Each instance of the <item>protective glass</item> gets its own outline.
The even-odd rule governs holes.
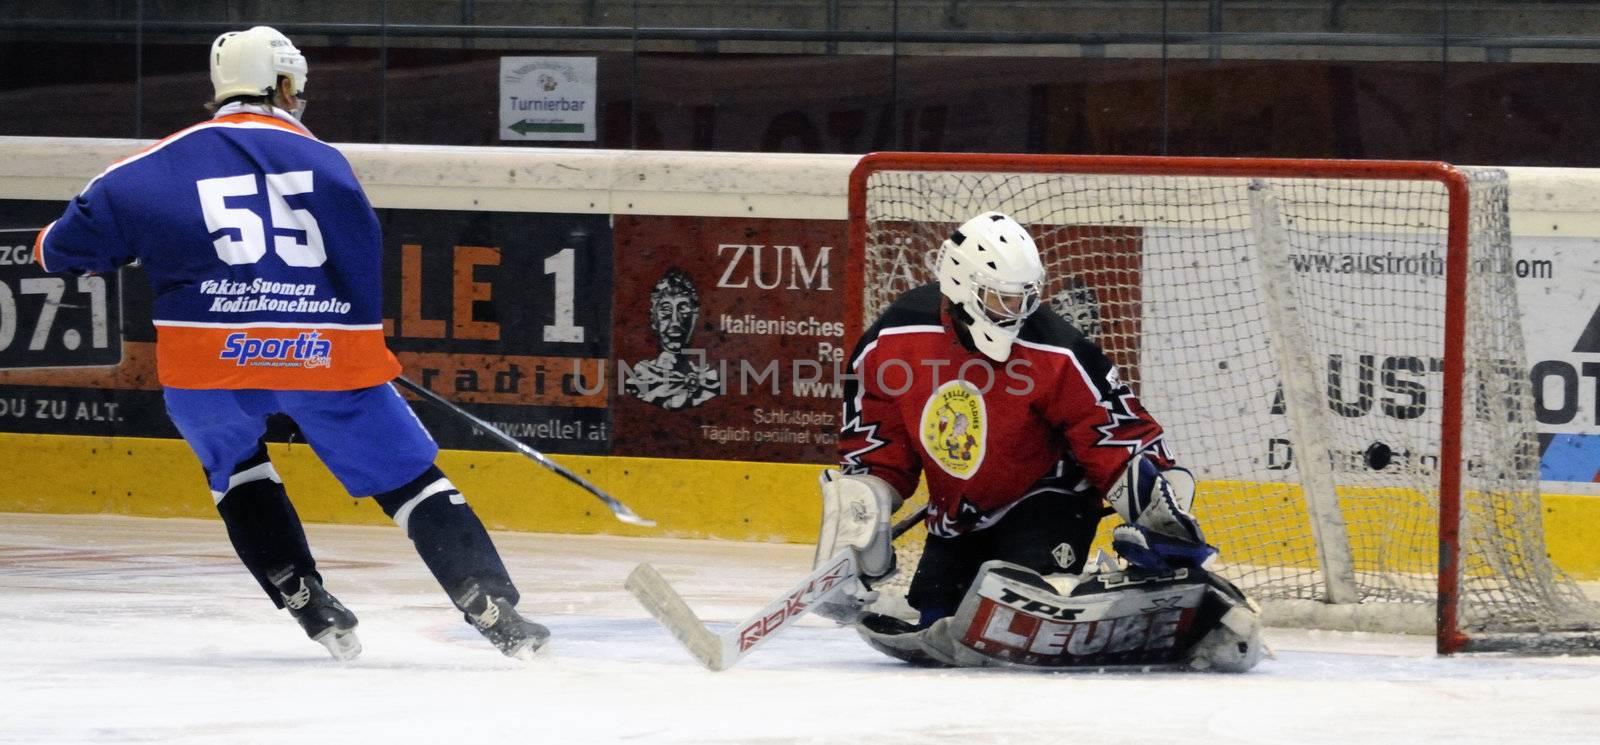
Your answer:
[[[1039,307],[1041,299],[1041,289],[1038,283],[1029,283],[1020,291],[1001,289],[983,286],[978,287],[976,292],[980,308],[991,322],[1002,326],[1006,326],[1021,322]]]

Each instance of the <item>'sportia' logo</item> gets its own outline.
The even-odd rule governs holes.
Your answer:
[[[294,338],[253,338],[246,332],[237,332],[226,337],[219,359],[232,360],[239,366],[296,367],[314,368],[331,366],[331,354],[332,342],[321,337],[319,331],[300,332]]]
[[[921,439],[925,450],[944,471],[960,479],[970,479],[981,464],[984,456],[986,430],[986,407],[981,394],[971,383],[958,379],[947,382],[935,390],[924,405],[921,421]]]

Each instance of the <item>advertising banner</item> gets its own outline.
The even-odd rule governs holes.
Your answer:
[[[149,322],[150,294],[142,271],[135,267],[89,278],[46,274],[34,264],[31,251],[36,230],[59,217],[66,206],[62,201],[0,199],[0,227],[17,228],[0,234],[0,312],[0,369],[0,393],[0,432],[121,436],[178,437],[167,418],[156,381],[153,328]]]
[[[606,215],[379,209],[385,237],[385,314],[390,344],[411,379],[462,405],[512,435],[546,452],[604,454],[609,444],[607,393],[598,375],[610,348],[611,232]],[[428,405],[416,408],[443,448],[494,449],[502,447],[453,416]]]
[[[839,220],[382,209],[386,333],[408,376],[545,452],[792,463],[833,463],[842,375],[849,351],[842,337],[845,223]],[[1210,343],[1182,344],[1177,330],[1149,320],[1215,312],[1204,297],[1186,295],[1178,288],[1200,286],[1252,291],[1256,280],[1226,274],[1237,266],[1196,267],[1181,258],[1194,238],[1176,230],[1054,225],[1047,241],[1069,247],[1093,240],[1100,258],[1052,266],[1049,299],[1095,337],[1143,339],[1141,344],[1110,344],[1109,352],[1169,430],[1187,465],[1274,481],[1291,468],[1293,442],[1274,386],[1211,386],[1197,409],[1195,383],[1263,363],[1271,353],[1252,316],[1221,327]],[[137,266],[95,279],[43,274],[31,264],[31,233],[0,233],[0,348],[6,365],[36,369],[0,370],[0,431],[108,436],[173,437],[156,379],[150,289]],[[1317,362],[1335,418],[1336,472],[1360,471],[1360,454],[1378,439],[1395,446],[1395,469],[1437,470],[1437,453],[1405,450],[1405,441],[1430,441],[1438,425],[1442,352],[1434,329],[1394,325],[1389,300],[1410,289],[1442,282],[1441,248],[1408,261],[1381,263],[1393,249],[1377,239],[1348,241],[1359,272],[1291,259],[1294,270],[1324,283],[1361,282],[1378,301],[1323,307],[1317,315],[1381,329],[1359,347],[1324,350]],[[1600,464],[1600,238],[1518,235],[1513,248],[1544,480],[1596,484]],[[449,414],[419,403],[415,407],[444,448],[498,450],[497,444]],[[0,226],[40,226],[60,214],[60,201],[0,199]],[[1199,440],[1216,446],[1203,454],[1183,447]],[[281,439],[294,431],[282,420],[271,431]],[[1107,292],[1112,273],[1123,290]],[[914,280],[927,268],[907,268]]]
[[[115,366],[121,359],[119,274],[72,277],[47,274],[34,263],[30,245],[0,245],[0,369]]]
[[[605,453],[610,448],[606,390],[594,382],[610,347],[611,236],[607,216],[390,209],[378,211],[385,237],[384,292],[386,334],[407,375],[538,448],[553,453]],[[41,274],[31,263],[11,268],[62,284],[62,307],[26,363],[70,361],[80,352],[88,359],[110,359],[114,367],[0,371],[0,431],[108,436],[178,437],[166,414],[157,378],[148,284],[139,268],[123,269],[121,315],[112,290],[120,285],[107,275],[104,290],[92,284],[79,291],[80,278]],[[502,446],[449,414],[417,402],[414,407],[443,448],[500,450]],[[16,327],[14,346],[25,348],[41,326],[37,309],[50,293],[12,292],[25,314],[0,316],[0,325]],[[0,220],[48,222],[64,208],[60,202],[2,200]],[[295,436],[293,423],[278,416],[269,427],[269,440]],[[9,272],[0,265],[0,283],[21,289]],[[79,349],[66,348],[73,330],[78,331]],[[105,318],[104,341],[95,330],[99,318]],[[10,310],[0,289],[0,315]]]
[[[775,462],[834,463],[841,392],[836,372],[844,367],[842,282],[844,221],[618,215],[614,225],[617,261],[613,392],[614,454]]]
[[[1523,237],[1515,240],[1519,300],[1521,305],[1541,451],[1541,478],[1546,481],[1600,483],[1600,239],[1571,237]]]
[[[34,262],[33,243],[38,230],[60,214],[60,205],[47,205],[8,199],[0,209],[0,291],[0,369],[114,366],[121,360],[120,273],[75,277],[47,274]]]
[[[1387,472],[1437,473],[1437,441],[1442,415],[1444,246],[1399,255],[1382,234],[1340,236],[1329,241],[1347,247],[1348,254],[1310,253],[1291,246],[1288,265],[1318,291],[1301,293],[1302,317],[1318,344],[1311,361],[1328,406],[1333,468],[1337,477],[1368,475],[1367,449],[1380,442],[1394,450]],[[1185,463],[1200,473],[1246,474],[1261,481],[1281,480],[1295,462],[1295,451],[1280,387],[1272,379],[1240,375],[1260,385],[1221,386],[1219,371],[1240,371],[1274,363],[1260,309],[1230,317],[1204,338],[1182,330],[1189,320],[1223,308],[1209,297],[1185,294],[1184,284],[1253,294],[1258,280],[1239,265],[1192,266],[1181,259],[1196,237],[1181,230],[1151,231],[1145,243],[1145,301],[1160,322],[1146,322],[1142,398],[1162,418],[1176,448],[1197,440],[1209,443],[1205,452],[1182,451]],[[1570,485],[1552,486],[1547,482],[1595,483],[1600,470],[1600,293],[1600,241],[1590,238],[1520,236],[1514,240],[1511,270],[1516,283],[1541,459],[1541,477],[1551,492],[1587,491]],[[1468,461],[1468,471],[1485,465]],[[1488,395],[1471,387],[1469,395]]]

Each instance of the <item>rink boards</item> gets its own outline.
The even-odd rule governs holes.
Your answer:
[[[856,157],[792,155],[350,145],[345,149],[385,223],[386,248],[398,257],[385,280],[391,342],[409,372],[547,451],[663,525],[654,535],[805,542],[815,535],[815,473],[830,455],[836,400],[820,372],[841,357],[846,176]],[[0,510],[210,516],[213,510],[190,454],[165,426],[150,362],[150,341],[135,330],[137,297],[124,303],[129,325],[120,369],[0,373],[0,445],[14,489],[0,497]],[[1545,517],[1551,552],[1559,564],[1581,576],[1600,577],[1600,555],[1584,531],[1600,519],[1594,480],[1600,465],[1595,387],[1600,377],[1600,348],[1589,349],[1600,284],[1600,177],[1580,170],[1511,169],[1514,248],[1528,269],[1519,284],[1536,384],[1541,385],[1540,429],[1545,451]],[[493,527],[532,531],[648,534],[610,520],[592,499],[454,423],[424,412],[446,449],[441,463]],[[0,214],[13,221],[53,212],[106,164],[139,148],[133,141],[0,138]],[[648,302],[672,267],[694,284],[699,326],[694,342],[727,390],[699,403],[651,401],[630,390],[617,367],[640,365],[662,352]],[[302,442],[274,446],[273,455],[308,521],[384,523],[379,510],[344,495]],[[1271,443],[1255,443],[1265,459],[1272,457]]]

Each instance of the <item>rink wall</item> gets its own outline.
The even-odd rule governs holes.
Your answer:
[[[841,359],[847,176],[856,156],[344,145],[379,214],[391,260],[385,274],[386,327],[408,374],[520,436],[662,524],[649,532],[615,522],[592,498],[428,406],[418,411],[444,447],[443,465],[491,527],[515,530],[809,542],[819,519],[814,477],[832,457],[837,392],[801,374],[808,363],[829,364]],[[0,455],[9,489],[0,490],[0,510],[210,517],[215,514],[192,456],[166,421],[153,371],[153,337],[143,277],[129,276],[120,286],[124,338],[118,367],[0,372]],[[1550,549],[1558,564],[1580,576],[1600,578],[1600,551],[1588,527],[1599,523],[1600,420],[1595,401],[1600,364],[1600,175],[1580,170],[1512,169],[1514,246],[1530,268],[1522,293],[1540,402],[1541,445],[1546,456],[1544,509]],[[0,229],[40,226],[106,164],[141,147],[135,141],[0,138]],[[273,455],[307,521],[386,523],[377,507],[346,496],[302,441],[273,444]],[[730,382],[747,362],[758,374],[740,394],[706,395],[668,385],[628,387],[617,382],[616,362],[638,369],[661,357],[670,334],[692,334],[686,347],[706,349],[707,363],[694,371]],[[11,281],[4,265],[32,235],[0,232],[0,282]],[[657,313],[651,297],[665,294],[679,303],[679,327]],[[769,364],[782,371],[777,382],[759,375]]]
[[[516,531],[709,538],[779,542],[813,541],[819,513],[814,485],[821,466],[610,456],[558,455],[557,460],[660,524],[659,528],[643,529],[617,522],[593,497],[517,455],[499,452],[444,450],[438,462],[490,528]],[[6,487],[0,497],[0,511],[72,514],[94,513],[213,519],[217,516],[194,456],[181,440],[164,438],[71,436],[0,433],[0,453],[4,454]],[[310,522],[386,525],[393,524],[371,500],[350,498],[304,442],[269,444],[270,455],[303,519]]]
[[[702,316],[697,345],[725,318],[739,330],[715,335],[721,357],[767,363],[838,358],[844,238],[844,186],[855,156],[814,156],[342,145],[380,214],[391,261],[384,281],[389,340],[409,375],[512,432],[661,523],[650,535],[809,542],[819,516],[815,476],[830,457],[835,399],[820,384],[797,402],[760,382],[745,396],[679,405],[621,389],[607,358],[642,364],[662,352],[650,321],[650,293],[670,266],[689,278]],[[121,283],[125,339],[118,367],[0,373],[0,447],[11,479],[28,487],[0,496],[0,510],[209,517],[215,514],[192,456],[166,421],[154,372],[148,291],[141,276]],[[437,410],[419,405],[418,412],[445,450],[440,462],[492,527],[533,531],[646,534],[612,519],[596,500]],[[0,137],[0,228],[43,226],[106,164],[138,150],[144,142]],[[302,442],[273,446],[273,456],[306,520],[337,522],[385,522],[376,507],[348,498]],[[0,236],[16,256],[32,237],[21,231]]]

